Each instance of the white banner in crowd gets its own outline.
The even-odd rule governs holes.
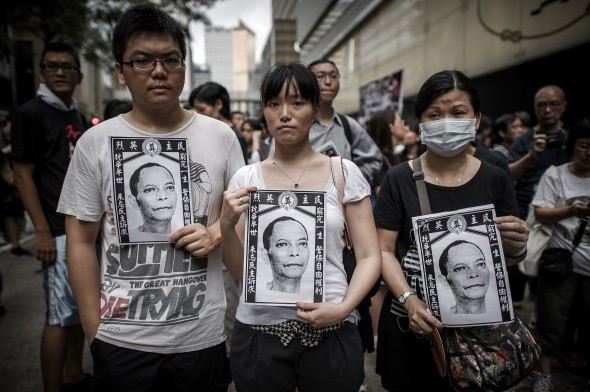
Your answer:
[[[401,69],[380,79],[372,81],[360,87],[360,109],[358,119],[359,123],[364,126],[374,113],[381,111],[394,109],[401,114],[403,107],[402,71]]]

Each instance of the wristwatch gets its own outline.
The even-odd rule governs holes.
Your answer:
[[[408,298],[412,295],[416,295],[416,293],[412,291],[408,291],[404,293],[398,298],[399,303],[403,305],[407,299]]]

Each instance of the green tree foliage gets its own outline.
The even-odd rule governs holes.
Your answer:
[[[188,35],[188,25],[190,21],[198,21],[209,22],[203,12],[204,8],[210,8],[218,0],[64,0],[1,0],[0,5],[0,53],[8,54],[12,51],[14,32],[25,30],[36,34],[45,43],[60,40],[68,43],[77,48],[90,61],[97,63],[108,63],[112,61],[110,54],[110,39],[112,30],[122,12],[133,6],[141,4],[152,4],[169,13],[180,23],[184,26]]]

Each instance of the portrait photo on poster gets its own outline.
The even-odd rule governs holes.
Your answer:
[[[274,306],[295,306],[296,301],[309,302],[322,302],[324,298],[324,269],[325,229],[324,210],[325,192],[288,191],[274,190],[272,191],[256,191],[249,193],[250,201],[245,228],[245,243],[244,250],[245,256],[243,288],[246,303]]]
[[[192,199],[191,195],[190,176],[186,139],[128,138],[113,138],[111,140],[111,155],[113,167],[114,211],[116,218],[117,235],[121,244],[157,243],[168,242],[169,235],[183,226],[191,223]]]
[[[507,272],[499,232],[494,222],[495,212],[493,205],[486,205],[449,212],[426,215],[413,218],[413,226],[417,241],[423,279],[425,283],[426,299],[431,311],[446,327],[473,326],[487,324],[497,324],[511,322],[514,318]]]

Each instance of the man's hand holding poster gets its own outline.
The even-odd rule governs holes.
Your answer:
[[[486,205],[456,211],[426,215],[413,218],[413,225],[421,262],[422,275],[425,283],[426,299],[431,311],[447,327],[469,326],[505,323],[514,319],[508,277],[499,232],[494,222],[495,212],[493,205]]]
[[[244,279],[245,302],[273,306],[280,305],[295,306],[296,301],[309,302],[323,302],[324,295],[325,225],[324,207],[325,192],[287,191],[274,190],[250,192],[250,206],[247,216],[244,250],[245,254]]]

